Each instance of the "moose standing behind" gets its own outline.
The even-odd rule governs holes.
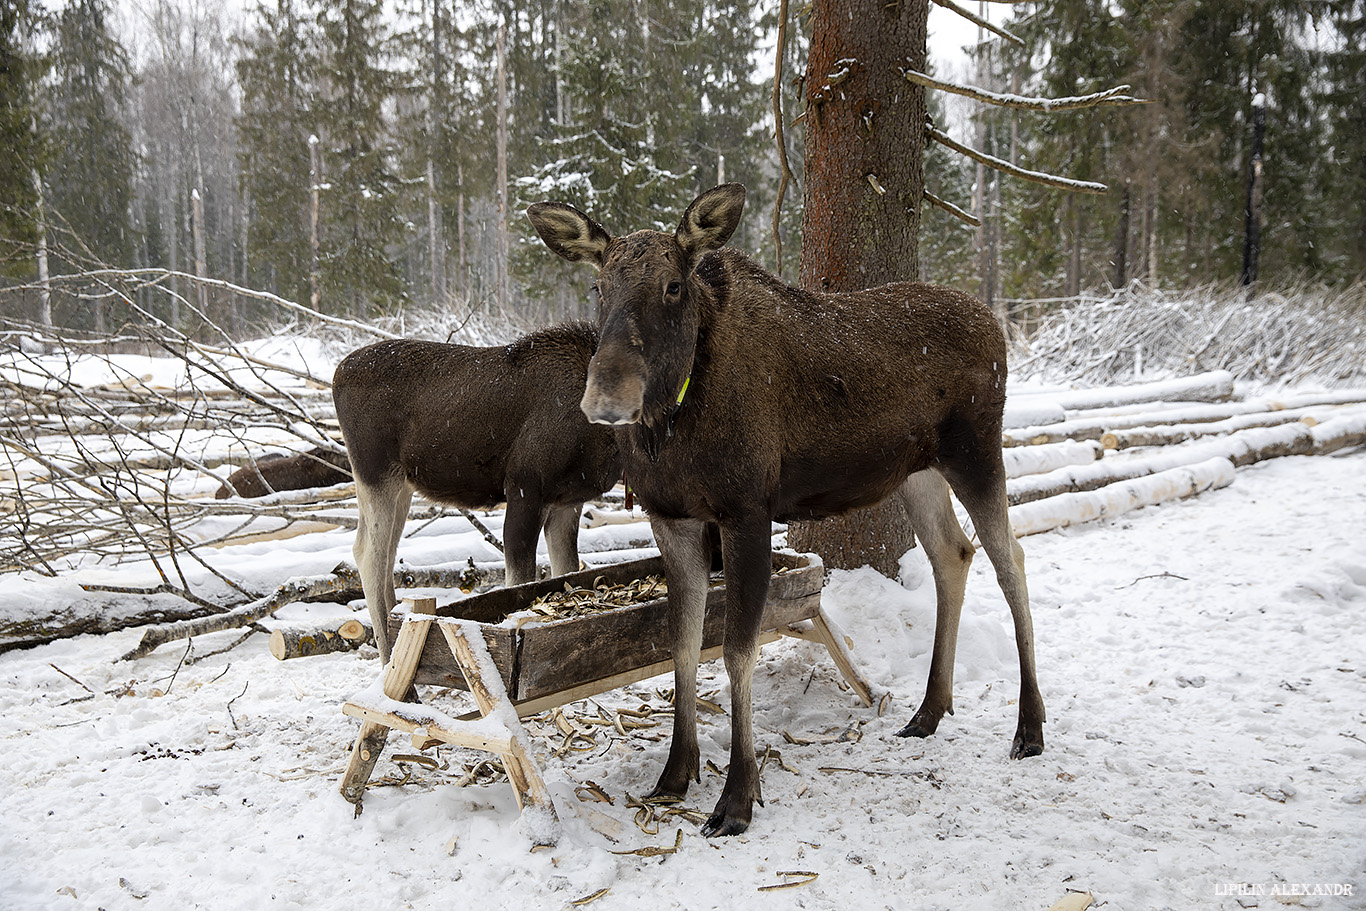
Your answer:
[[[648,513],[666,566],[676,692],[674,733],[665,767],[652,795],[680,797],[700,774],[694,693],[707,585],[705,522],[719,522],[726,584],[723,656],[733,695],[730,765],[721,796],[702,832],[715,836],[744,832],[761,793],[752,735],[751,683],[770,575],[770,522],[821,518],[875,503],[894,493],[906,504],[932,566],[938,599],[934,647],[925,700],[900,734],[927,737],[952,707],[952,675],[960,611],[973,548],[950,507],[950,485],[969,512],[1013,615],[1021,672],[1018,725],[1010,755],[1017,758],[1041,753],[1044,709],[1035,674],[1033,635],[1021,550],[1009,526],[1000,433],[1007,381],[1004,335],[988,310],[972,297],[941,287],[907,282],[849,294],[816,294],[786,285],[725,244],[737,227],[744,204],[744,187],[730,183],[703,193],[687,208],[674,235],[646,230],[616,238],[571,205],[540,202],[527,211],[540,237],[558,256],[595,266],[600,342],[589,369],[582,407],[592,421],[614,425],[629,481]]]
[[[507,502],[504,532],[507,585],[534,581],[537,538],[544,527],[553,576],[578,570],[577,538],[582,504],[612,487],[622,474],[612,431],[588,423],[578,406],[598,334],[589,323],[572,323],[536,331],[507,346],[475,347],[415,340],[383,341],[352,352],[337,366],[331,390],[356,485],[359,516],[354,552],[382,661],[389,661],[387,619],[395,603],[393,565],[414,490],[437,502],[483,509]]]

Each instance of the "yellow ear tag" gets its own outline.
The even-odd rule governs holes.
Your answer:
[[[677,405],[681,406],[684,400],[684,398],[689,387],[691,376],[685,378],[685,381],[677,397],[676,402]]]

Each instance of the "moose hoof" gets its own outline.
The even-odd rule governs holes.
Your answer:
[[[1013,759],[1021,759],[1042,754],[1044,750],[1042,736],[1038,734],[1028,735],[1021,733],[1016,735],[1012,745],[1010,756]]]
[[[922,710],[915,715],[907,725],[897,732],[898,737],[906,737],[925,738],[936,732],[939,721],[939,717]]]
[[[750,825],[749,821],[728,816],[720,810],[711,815],[701,829],[701,833],[707,838],[737,835],[744,833]]]

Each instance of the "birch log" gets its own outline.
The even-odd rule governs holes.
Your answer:
[[[1015,535],[1019,537],[1124,514],[1135,509],[1190,496],[1212,488],[1227,486],[1234,480],[1235,468],[1228,459],[1215,458],[1193,465],[1171,469],[1145,477],[1112,484],[1098,490],[1064,494],[1010,508],[1010,519]]]
[[[1094,440],[1082,441],[1065,440],[1052,444],[1006,449],[1003,453],[1008,479],[1052,471],[1065,466],[1090,464],[1102,456],[1104,450],[1099,442]]]
[[[1121,414],[1099,414],[1073,417],[1061,422],[1010,427],[1003,434],[1003,445],[1007,447],[1053,443],[1068,439],[1077,440],[1100,439],[1106,432],[1148,426],[1211,423],[1242,415],[1285,411],[1366,402],[1366,390],[1349,390],[1262,398],[1245,401],[1134,411]],[[1316,411],[1315,415],[1322,419],[1323,415]]]
[[[1358,411],[1343,416],[1331,418],[1310,429],[1313,442],[1314,454],[1325,454],[1351,446],[1366,444],[1366,411]]]
[[[359,574],[353,565],[342,563],[329,574],[297,577],[287,581],[271,594],[223,613],[198,619],[158,625],[148,628],[138,646],[124,654],[120,660],[133,660],[146,656],[163,644],[181,639],[245,626],[273,613],[284,605],[319,596],[360,590]],[[505,568],[503,564],[475,564],[471,561],[465,564],[424,567],[397,566],[394,573],[395,588],[459,588],[468,591],[479,585],[502,584]]]
[[[372,632],[369,623],[355,617],[307,627],[292,626],[275,628],[270,634],[269,649],[272,655],[279,660],[355,650],[371,640]]]
[[[1303,421],[1308,415],[1302,410],[1296,410],[1240,415],[1216,422],[1184,425],[1141,426],[1127,429],[1108,431],[1101,436],[1101,445],[1108,450],[1120,450],[1143,446],[1165,446],[1209,436],[1216,436],[1256,427],[1267,427]]]
[[[1013,479],[1008,484],[1008,499],[1012,506],[1028,503],[1064,494],[1094,490],[1114,483],[1138,478],[1216,458],[1227,459],[1238,467],[1266,459],[1296,454],[1307,454],[1314,448],[1310,428],[1300,422],[1275,427],[1248,429],[1225,437],[1194,442],[1168,448],[1158,452],[1113,457],[1090,465],[1064,467],[1047,473]]]
[[[1157,401],[1222,402],[1232,397],[1234,391],[1232,374],[1222,369],[1194,376],[1125,386],[1098,387],[1091,389],[1016,393],[1018,397],[1026,400],[1036,397],[1040,400],[1054,403],[1069,411]]]

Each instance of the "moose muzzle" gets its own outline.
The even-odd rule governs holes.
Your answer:
[[[612,425],[623,425],[641,421],[644,400],[645,378],[645,362],[640,353],[625,346],[600,346],[598,352],[590,362],[585,392],[581,404],[581,409],[591,422]]]

